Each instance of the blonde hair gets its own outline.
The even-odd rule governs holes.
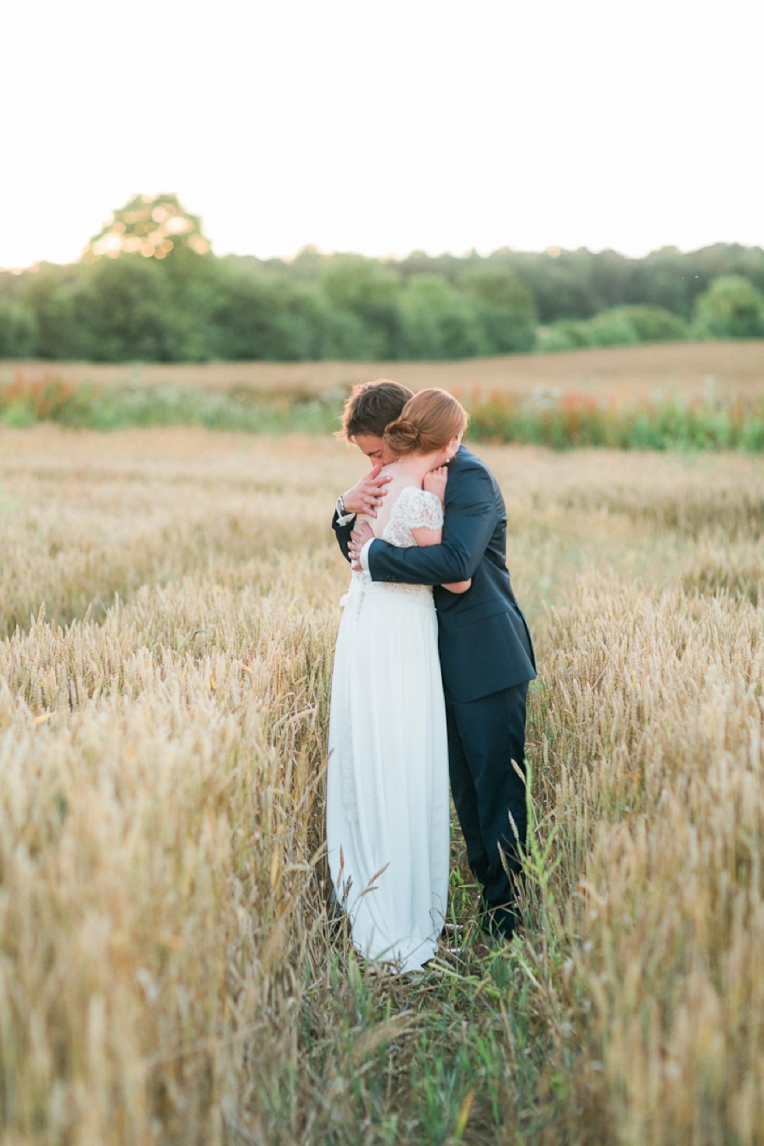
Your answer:
[[[451,440],[465,430],[468,422],[468,415],[456,398],[443,389],[431,388],[418,392],[405,405],[399,417],[385,428],[384,438],[392,452],[397,456],[415,453],[427,454],[445,448]]]

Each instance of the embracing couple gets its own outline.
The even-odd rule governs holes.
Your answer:
[[[506,510],[497,482],[486,466],[460,443],[468,417],[456,398],[441,389],[412,392],[395,382],[382,380],[356,386],[345,407],[342,434],[371,459],[372,472],[339,498],[332,525],[352,572],[337,642],[332,686],[327,785],[328,856],[335,896],[350,918],[354,946],[366,958],[387,962],[400,972],[417,970],[435,955],[446,918],[449,877],[449,780],[471,867],[481,886],[482,928],[493,936],[510,938],[518,922],[516,899],[526,832],[524,745],[527,686],[537,674],[527,623],[514,597],[506,564]]]

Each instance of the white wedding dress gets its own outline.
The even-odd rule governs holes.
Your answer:
[[[449,869],[449,817],[448,756],[444,699],[437,645],[437,622],[431,587],[373,582],[367,573],[353,572],[338,636],[332,684],[327,785],[327,823],[328,857],[336,896],[350,917],[354,947],[367,959],[388,961],[400,972],[417,970],[435,954],[446,911]],[[435,495],[412,486],[400,491],[381,539],[403,548],[416,544],[410,530],[420,527],[439,528],[443,521],[440,501]]]

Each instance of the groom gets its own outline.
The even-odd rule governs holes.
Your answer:
[[[527,822],[524,777],[524,741],[528,682],[537,676],[529,629],[512,591],[506,563],[506,510],[497,482],[485,465],[462,445],[450,463],[445,498],[445,518],[441,545],[400,549],[374,537],[366,521],[354,526],[357,512],[376,516],[388,479],[378,471],[393,459],[382,436],[387,425],[399,417],[412,392],[395,382],[382,380],[358,385],[351,394],[347,435],[372,461],[372,472],[339,498],[332,523],[342,552],[358,568],[366,569],[374,581],[433,585],[438,618],[439,648],[446,704],[451,790],[466,843],[469,863],[482,888],[483,930],[509,939],[518,923],[515,878],[520,874]],[[452,594],[441,585],[472,578],[471,588],[462,595]]]

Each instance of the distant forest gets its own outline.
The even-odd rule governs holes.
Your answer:
[[[132,200],[92,239],[80,261],[65,267],[46,263],[20,273],[0,272],[0,358],[84,359],[94,361],[347,360],[444,359],[691,338],[764,337],[764,249],[720,244],[689,253],[667,247],[636,260],[611,251],[557,250],[530,254],[503,248],[486,257],[413,254],[401,260],[373,259],[354,254],[324,254],[308,246],[292,260],[214,255],[198,218],[185,211],[173,194]]]

